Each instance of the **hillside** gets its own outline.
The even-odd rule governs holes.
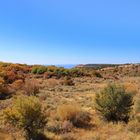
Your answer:
[[[75,66],[78,68],[82,67],[83,68],[87,68],[100,69],[110,67],[120,66],[122,64],[82,64]]]
[[[139,101],[140,93],[140,65],[138,64],[121,65],[117,66],[107,65],[109,67],[103,67],[96,70],[93,68],[84,67],[69,69],[62,68],[53,66],[31,65],[7,63],[1,62],[0,67],[0,136],[1,140],[26,140],[25,133],[28,137],[27,126],[32,130],[31,137],[38,137],[32,140],[98,140],[139,140],[140,136],[139,134],[140,126],[139,116],[140,112],[139,108],[140,100]],[[107,110],[107,114],[110,109],[114,109],[114,105],[119,104],[117,112],[118,115],[114,114],[119,118],[115,123],[112,116],[110,120],[105,119],[100,112],[96,109],[98,94],[100,94],[104,91],[107,91],[103,99],[106,98],[104,104],[106,105],[111,104]],[[127,109],[125,112],[122,108],[128,104]],[[109,98],[111,95],[115,95],[115,98]],[[108,86],[114,82],[115,86]],[[38,125],[37,121],[42,125]],[[127,118],[122,118],[126,115]],[[111,94],[113,90],[113,94]],[[132,95],[132,99],[130,95]],[[113,101],[109,100],[113,99]]]

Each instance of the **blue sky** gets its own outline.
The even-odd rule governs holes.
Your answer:
[[[4,0],[0,2],[0,61],[4,61],[34,64],[68,64],[91,63],[135,63],[140,62],[140,1],[138,0]]]

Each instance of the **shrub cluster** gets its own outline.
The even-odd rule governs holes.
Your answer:
[[[47,71],[47,67],[43,66],[34,66],[31,71],[31,73],[36,74],[43,74]]]
[[[30,71],[30,66],[18,64],[2,63],[0,65],[0,77],[4,79],[2,80],[4,80],[6,84],[11,84],[17,80],[24,80],[25,78],[25,74],[28,74]]]
[[[80,69],[76,68],[70,69],[66,69],[61,67],[51,66],[33,66],[31,72],[31,73],[36,74],[44,74],[45,79],[46,78],[50,78],[54,77],[59,78],[67,76],[76,77],[84,76],[85,75],[83,71]]]

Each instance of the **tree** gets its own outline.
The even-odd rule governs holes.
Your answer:
[[[95,101],[96,103],[96,109],[102,116],[102,117],[108,121],[116,122],[121,121],[123,121],[127,123],[129,120],[130,114],[131,108],[132,110],[133,101],[133,97],[131,93],[127,92],[123,86],[113,84],[109,84],[108,86],[101,91],[101,93],[97,94]]]

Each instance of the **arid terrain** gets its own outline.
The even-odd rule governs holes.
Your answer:
[[[42,135],[35,139],[42,140],[100,140],[140,140],[140,64],[133,64],[117,66],[112,66],[104,68],[95,69],[86,67],[85,69],[84,67],[69,69],[59,68],[52,66],[30,66],[26,65],[5,63],[1,62],[0,65],[0,140],[25,140],[24,133],[24,129],[26,130],[16,117],[17,110],[14,110],[14,114],[12,109],[7,111],[8,108],[12,107],[18,98],[22,99],[26,98],[27,99],[33,96],[38,99],[43,109],[45,107],[45,116],[47,120],[41,133]],[[129,116],[129,121],[126,123],[122,121],[117,121],[116,123],[103,119],[102,115],[96,110],[96,96],[109,84],[115,84],[122,85],[125,89],[125,91],[131,93],[133,97],[133,104],[130,111]],[[12,124],[16,123],[15,124],[19,123],[20,127]],[[35,113],[33,117],[35,119]]]

